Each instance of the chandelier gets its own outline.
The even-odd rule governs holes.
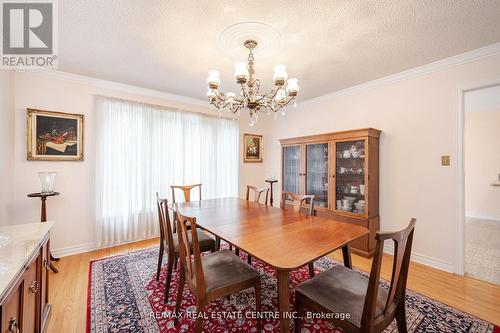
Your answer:
[[[248,62],[237,62],[234,67],[235,69],[234,75],[237,83],[241,88],[241,92],[237,95],[231,92],[225,93],[218,91],[220,83],[219,72],[215,70],[208,71],[208,76],[207,80],[208,88],[207,96],[210,103],[210,110],[216,109],[221,117],[223,110],[233,113],[233,118],[240,115],[241,110],[248,110],[250,117],[249,125],[252,126],[257,122],[260,112],[266,109],[268,116],[272,112],[276,119],[279,112],[285,116],[285,108],[291,101],[296,107],[296,97],[299,90],[298,83],[298,79],[294,78],[288,79],[285,65],[276,65],[274,68],[273,80],[276,87],[266,94],[261,94],[260,89],[261,84],[259,79],[255,78],[254,59],[253,50],[257,45],[256,40],[248,40],[244,42],[244,46],[249,50]]]

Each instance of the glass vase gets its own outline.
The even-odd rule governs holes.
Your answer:
[[[57,174],[56,172],[38,172],[42,188],[41,191],[42,194],[50,194],[54,192],[54,186],[55,178]]]

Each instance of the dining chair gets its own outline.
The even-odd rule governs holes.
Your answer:
[[[198,188],[198,191],[199,195],[198,200],[201,201],[202,199],[202,185],[200,182],[199,184],[187,185],[174,185],[170,186],[172,193],[172,203],[176,203],[175,195],[176,189],[178,189],[182,190],[184,197],[184,201],[186,202],[190,202],[191,200],[191,191],[196,188]],[[220,246],[220,241],[217,237],[216,241],[218,245],[216,246]],[[176,226],[175,221],[173,227],[174,232],[176,232]]]
[[[286,200],[291,197],[293,206],[293,211],[300,212],[302,208],[303,208],[305,204],[309,204],[309,208],[308,211],[309,215],[314,215],[314,205],[315,195],[301,195],[291,192],[282,192],[282,197],[281,206],[284,210],[285,208]]]
[[[203,313],[205,307],[210,301],[236,293],[249,288],[253,288],[255,293],[256,313],[261,312],[261,282],[259,272],[228,249],[211,253],[202,257],[196,231],[196,218],[185,216],[178,212],[175,214],[178,231],[179,254],[181,263],[175,312],[179,313],[185,282],[196,296],[196,310],[198,314]],[[202,332],[203,316],[197,316],[195,324],[195,333]],[[257,319],[257,330],[261,332],[262,326],[261,319]],[[174,325],[177,325],[177,315],[174,320]],[[193,246],[188,246],[190,239]]]
[[[269,188],[259,188],[254,186],[248,185],[247,184],[246,199],[248,202],[250,199],[250,192],[251,190],[254,194],[254,202],[259,202],[262,194],[265,193],[265,204],[266,206],[268,202],[268,198]]]
[[[356,332],[366,332],[375,333],[382,332],[395,318],[399,333],[407,333],[405,306],[406,287],[413,236],[416,221],[413,217],[406,229],[391,233],[378,231],[375,237],[377,242],[372,264],[370,276],[366,277],[341,265],[337,265],[327,270],[315,277],[296,286],[295,297],[295,309],[297,313],[295,321],[295,332],[300,332],[301,317],[304,313],[304,307],[317,312],[330,313],[349,313],[349,317],[342,320],[332,317],[333,323],[347,333]],[[379,281],[385,240],[392,240],[395,246],[390,286],[386,288],[382,287]]]
[[[310,215],[314,215],[314,203],[315,195],[302,195],[296,194],[292,192],[282,192],[281,208],[286,210],[286,200],[291,197],[293,205],[293,211],[297,212],[301,212],[301,210],[305,204],[309,201],[309,205],[308,214]],[[312,262],[308,264],[309,272],[311,278],[315,276],[314,269],[314,263]]]
[[[190,202],[191,195],[191,191],[195,188],[199,188],[199,199],[201,202],[202,198],[202,193],[201,195],[202,189],[202,184],[200,183],[201,184],[185,185],[173,185],[169,187],[171,187],[172,195],[172,202],[176,204],[175,195],[175,190],[178,189],[182,190],[184,195],[185,202]]]
[[[159,222],[160,236],[160,245],[157,270],[156,277],[156,281],[158,281],[160,275],[164,253],[167,249],[167,274],[164,293],[164,303],[167,303],[168,299],[172,272],[175,263],[176,267],[177,265],[179,254],[178,238],[174,236],[170,219],[170,214],[168,208],[168,201],[159,197],[158,193],[156,193]],[[204,232],[198,229],[196,231],[200,249],[201,252],[209,251],[214,252],[216,249],[216,245],[214,240]]]

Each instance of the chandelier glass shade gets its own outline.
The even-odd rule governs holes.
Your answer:
[[[247,62],[237,62],[234,67],[234,76],[238,85],[241,87],[239,95],[231,92],[225,93],[219,91],[220,81],[220,73],[215,70],[208,71],[208,76],[207,80],[208,90],[207,95],[210,105],[210,110],[217,110],[220,116],[225,111],[232,113],[234,117],[238,116],[242,110],[249,112],[250,118],[249,126],[253,126],[257,121],[260,113],[265,110],[268,115],[272,113],[276,116],[280,111],[284,116],[286,106],[292,102],[296,107],[296,99],[299,90],[298,79],[294,78],[288,79],[288,74],[286,70],[286,66],[281,64],[274,67],[273,79],[275,88],[266,94],[260,93],[260,80],[255,78],[254,57],[252,50],[257,46],[256,40],[246,40],[244,46],[249,50],[249,54]]]

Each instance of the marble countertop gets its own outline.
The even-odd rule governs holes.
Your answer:
[[[41,223],[34,223],[6,226],[0,226],[0,302],[3,301],[4,295],[10,285],[13,281],[24,268],[28,259],[32,256],[34,251],[38,248],[44,238],[53,226],[53,222],[49,222]]]

